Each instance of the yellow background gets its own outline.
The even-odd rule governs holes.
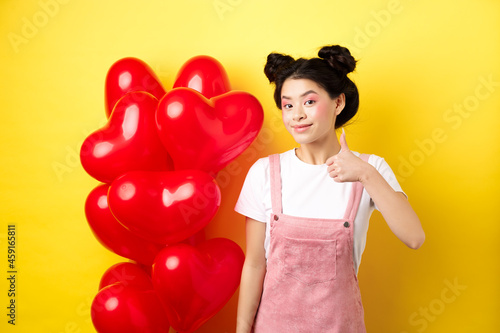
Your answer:
[[[155,71],[168,91],[172,86],[178,69],[189,58],[203,53],[215,57],[225,66],[233,87],[254,94],[265,107],[264,130],[247,152],[236,160],[231,170],[221,172],[223,203],[217,216],[206,229],[207,237],[228,237],[244,247],[243,218],[232,211],[247,170],[256,158],[293,148],[294,142],[281,125],[263,69],[267,53],[277,51],[305,57],[314,56],[320,46],[333,43],[349,46],[359,62],[354,78],[362,95],[359,116],[346,130],[350,149],[382,155],[391,165],[421,219],[427,236],[424,246],[413,252],[396,239],[377,212],[373,215],[359,275],[368,332],[497,332],[500,327],[499,246],[500,227],[498,214],[500,175],[500,3],[495,0],[463,1],[400,0],[328,1],[201,0],[166,1],[3,0],[0,4],[0,136],[0,268],[1,332],[94,332],[88,312],[102,273],[112,264],[126,260],[104,249],[94,238],[85,219],[83,207],[86,196],[98,183],[84,172],[77,157],[84,137],[104,124],[104,79],[109,66],[121,57],[134,56],[146,61]],[[7,325],[7,224],[17,225],[17,326]],[[235,295],[225,307],[198,332],[234,332],[237,299]]]

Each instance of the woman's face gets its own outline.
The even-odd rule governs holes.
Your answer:
[[[326,143],[330,140],[336,140],[335,130],[335,123],[336,117],[342,110],[345,104],[345,98],[343,94],[336,98],[331,99],[327,92],[314,81],[307,79],[287,79],[282,86],[281,97],[281,105],[283,121],[286,128],[298,144],[320,143]]]

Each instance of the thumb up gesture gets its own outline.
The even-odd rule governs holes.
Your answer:
[[[341,150],[339,153],[327,159],[326,163],[328,167],[327,169],[330,176],[337,182],[349,182],[362,181],[363,176],[367,168],[368,164],[355,155],[350,151],[346,141],[346,135],[344,130],[342,128],[342,133],[339,139]]]

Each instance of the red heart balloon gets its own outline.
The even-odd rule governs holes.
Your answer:
[[[170,328],[165,312],[159,299],[157,293],[153,290],[146,290],[118,282],[114,284],[106,286],[98,292],[91,305],[91,316],[94,327],[100,333],[168,333]]]
[[[205,229],[203,229],[186,239],[181,242],[192,246],[195,246],[205,241],[206,239],[205,233]]]
[[[178,244],[167,247],[160,252],[156,258],[152,270],[152,278],[154,287],[164,305],[171,326],[178,332],[193,332],[214,315],[227,303],[239,285],[244,258],[243,252],[239,246],[231,240],[223,238],[214,238],[194,247],[184,244]]]
[[[172,158],[176,170],[187,169],[198,169],[213,173],[217,172],[228,164],[246,149],[256,137],[263,124],[263,110],[261,105],[255,97],[245,92],[233,91],[208,99],[196,91],[186,88],[177,88],[168,92],[159,102],[156,118],[159,136]]]
[[[108,71],[105,83],[105,108],[107,117],[109,117],[117,101],[128,92],[137,91],[144,91],[150,93],[159,100],[166,93],[160,81],[151,68],[143,61],[139,59],[131,57],[127,57],[119,60],[112,65]]]
[[[150,94],[145,92],[132,92],[127,94],[118,101],[107,124],[87,137],[83,143],[80,153],[81,164],[91,176],[104,183],[110,183],[117,177],[128,171],[139,170],[161,171],[171,169],[171,161],[156,132],[155,115],[158,100]]]
[[[185,87],[193,89],[199,92],[207,98],[211,98],[215,96],[223,94],[231,90],[231,88],[227,74],[224,68],[220,62],[210,56],[200,55],[190,59],[183,65],[179,71],[175,82],[173,86],[174,88],[181,87]]]
[[[144,270],[144,268],[137,264],[129,262],[123,262],[114,265],[107,269],[101,278],[99,286],[99,290],[100,290],[107,286],[120,282],[124,286],[132,286],[139,289],[146,290],[154,290],[152,283],[150,275]]]
[[[172,172],[143,172],[139,171],[127,173],[115,180],[109,189],[108,200],[110,208],[114,216],[128,229],[144,238],[157,243],[170,244],[179,242],[193,235],[205,227],[213,217],[219,208],[221,199],[220,189],[214,179],[205,172],[198,170],[183,170]]]
[[[165,245],[155,243],[147,240],[126,229],[112,214],[108,206],[107,194],[110,185],[103,183],[90,192],[85,203],[85,214],[90,227],[95,236],[100,243],[109,250],[119,255],[136,261],[146,265],[152,265],[154,259],[157,254]]]

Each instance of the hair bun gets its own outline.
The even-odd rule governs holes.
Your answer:
[[[282,54],[276,53],[270,53],[267,58],[266,64],[264,68],[264,72],[270,83],[275,82],[277,74],[284,68],[294,62],[294,59],[290,56]]]
[[[318,53],[318,56],[328,62],[331,67],[343,75],[347,75],[348,73],[353,72],[356,66],[356,61],[347,48],[337,45],[323,46]]]

